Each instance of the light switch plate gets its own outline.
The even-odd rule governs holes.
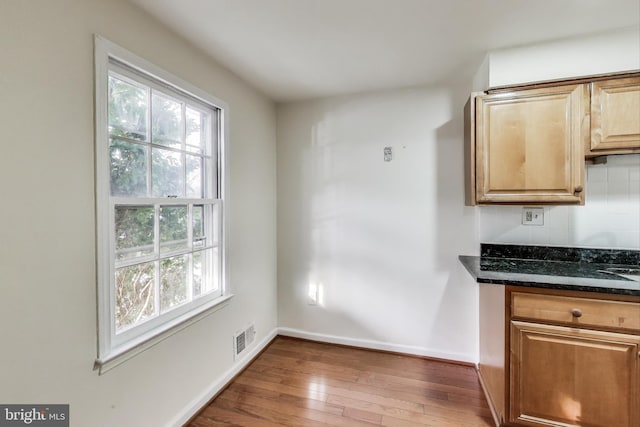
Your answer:
[[[384,156],[384,160],[385,162],[389,162],[392,160],[393,156],[392,151],[392,147],[388,146],[386,147],[384,147],[384,152],[383,150]]]
[[[523,207],[522,212],[522,225],[536,225],[540,226],[544,225],[544,208],[538,207]]]

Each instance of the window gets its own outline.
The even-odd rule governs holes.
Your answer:
[[[98,259],[99,365],[145,343],[225,300],[224,233],[224,108],[221,102],[106,40],[96,36],[96,175]]]

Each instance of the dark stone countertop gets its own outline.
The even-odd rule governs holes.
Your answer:
[[[640,296],[640,282],[628,278],[611,273],[611,271],[624,273],[628,270],[639,269],[640,251],[594,249],[509,245],[481,244],[481,256],[459,256],[460,261],[478,283],[483,283],[591,292]]]

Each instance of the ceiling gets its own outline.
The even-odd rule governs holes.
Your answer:
[[[640,0],[131,0],[176,32],[211,55],[217,61],[276,101],[286,101],[439,82],[462,69],[477,68],[486,51],[514,46],[640,25]]]

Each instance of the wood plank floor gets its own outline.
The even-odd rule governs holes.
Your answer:
[[[472,367],[394,354],[358,349],[279,336],[221,393],[192,420],[188,427],[235,426],[249,426],[253,427],[283,425],[288,426],[430,426],[447,427],[451,426],[478,427],[493,426],[490,413],[475,371]]]

